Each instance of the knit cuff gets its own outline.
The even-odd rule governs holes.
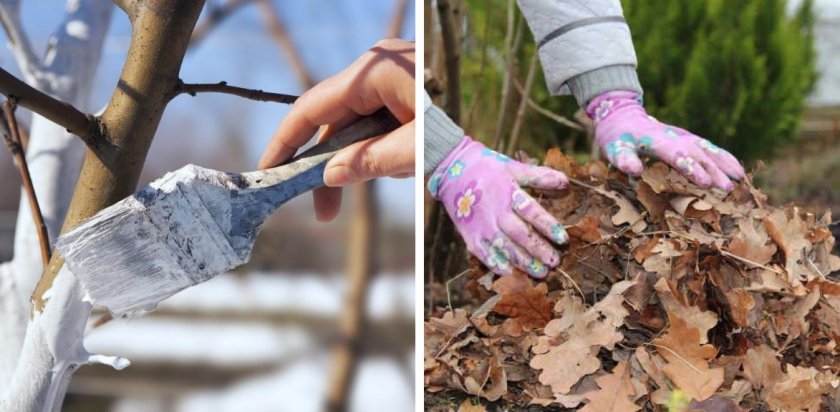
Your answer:
[[[458,144],[464,137],[464,131],[459,127],[438,107],[430,104],[425,108],[424,121],[424,176],[432,172]]]
[[[606,92],[619,90],[635,92],[641,95],[643,91],[641,86],[634,66],[630,65],[614,65],[604,67],[586,72],[576,76],[568,80],[568,84],[580,107],[585,109],[590,101],[599,95]]]

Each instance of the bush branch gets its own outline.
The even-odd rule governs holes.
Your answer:
[[[22,180],[22,184],[27,195],[31,210],[38,234],[43,262],[45,269],[48,264],[51,257],[51,252],[48,232],[43,217],[34,188],[19,133],[19,128],[15,116],[15,108],[13,103],[8,99],[3,102],[2,106],[5,117],[5,128],[2,132],[5,143],[9,149],[14,158]]]
[[[69,132],[78,136],[89,146],[93,146],[98,143],[102,134],[99,123],[95,116],[81,112],[70,104],[54,98],[30,86],[1,68],[0,69],[0,92],[9,99],[22,106],[65,128]]]
[[[273,102],[285,104],[292,104],[297,100],[298,96],[286,94],[267,92],[257,89],[250,89],[229,85],[224,81],[217,83],[195,83],[195,84],[179,82],[172,97],[182,94],[187,94],[194,96],[199,93],[206,93],[210,92],[230,94],[252,100],[268,102]]]

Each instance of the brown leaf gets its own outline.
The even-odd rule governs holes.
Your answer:
[[[701,344],[700,332],[672,313],[668,313],[671,324],[666,334],[660,338],[654,339],[653,343],[659,354],[668,363],[661,368],[663,372],[673,384],[693,399],[700,401],[707,399],[714,394],[724,381],[724,368],[709,368],[708,360],[714,358],[716,351],[714,346],[706,344]]]
[[[752,223],[752,218],[743,218],[738,221],[738,226],[740,230],[730,242],[728,248],[729,252],[760,265],[766,265],[771,261],[777,250],[776,246],[770,242],[770,238],[764,230],[759,231]]]
[[[778,209],[773,211],[763,222],[770,237],[781,249],[784,255],[788,281],[795,284],[813,279],[817,276],[806,266],[803,260],[803,251],[813,245],[807,239],[807,226],[801,218],[797,207],[793,207],[788,210]]]
[[[600,388],[600,390],[585,394],[589,401],[580,412],[634,412],[642,409],[630,400],[636,393],[630,381],[630,372],[628,368],[628,362],[625,360],[618,363],[610,374],[599,377],[595,380]]]
[[[708,343],[707,332],[718,323],[718,316],[713,312],[700,310],[698,307],[690,305],[678,299],[679,294],[665,278],[660,278],[657,282],[654,287],[657,292],[659,297],[667,312],[679,318],[686,323],[690,327],[697,329],[699,333],[699,343],[703,344]]]
[[[486,412],[486,408],[479,403],[473,404],[470,399],[465,399],[460,405],[457,412]]]
[[[783,380],[775,384],[768,392],[766,399],[767,404],[772,410],[789,411],[799,411],[804,410],[816,412],[820,410],[821,398],[831,387],[826,376],[811,367],[799,367],[792,365],[787,365],[787,372]]]
[[[623,335],[617,330],[629,313],[622,305],[624,292],[636,282],[633,281],[624,281],[614,284],[607,296],[580,315],[575,311],[565,312],[563,317],[551,321],[546,327],[546,333],[551,331],[554,335],[540,337],[538,344],[533,347],[534,356],[529,363],[531,367],[542,371],[539,376],[540,382],[551,387],[555,394],[567,394],[582,377],[598,370],[602,365],[596,354],[600,348],[612,349],[616,343],[623,339]],[[557,338],[562,339],[561,334],[568,337],[559,344],[553,343]]]
[[[776,357],[775,351],[765,344],[754,348],[750,348],[745,355],[744,368],[744,373],[754,388],[760,389],[766,386],[771,387],[782,380],[783,375],[779,361]]]
[[[525,330],[544,327],[551,318],[552,304],[547,297],[547,284],[541,281],[535,285],[525,273],[515,270],[512,275],[501,277],[493,283],[493,288],[501,297],[493,309],[497,313],[516,319]]]

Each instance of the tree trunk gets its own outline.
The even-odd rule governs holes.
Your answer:
[[[106,139],[88,149],[62,230],[67,231],[100,210],[129,195],[135,190],[146,155],[165,108],[179,83],[179,71],[193,29],[204,2],[191,0],[146,0],[132,3],[132,37],[126,61],[118,84],[101,119]],[[59,410],[71,375],[82,363],[101,362],[121,366],[118,360],[88,354],[81,343],[91,304],[82,300],[83,292],[77,280],[63,265],[63,258],[55,252],[33,294],[33,316],[27,328],[22,352],[10,384],[0,398],[0,410],[43,411]]]

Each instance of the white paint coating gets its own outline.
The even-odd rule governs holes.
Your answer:
[[[50,291],[51,297],[44,312],[36,315],[29,324],[29,296],[42,271],[37,233],[30,213],[19,213],[15,234],[14,260],[0,264],[0,330],[4,331],[0,344],[0,411],[56,411],[65,393],[67,380],[78,365],[89,361],[90,355],[84,350],[81,338],[91,305],[82,301],[78,281],[68,272],[62,271]],[[39,63],[25,41],[14,46],[13,50],[26,82],[42,91],[83,109],[87,106],[89,91],[98,63],[113,8],[111,0],[70,0],[67,5],[65,18],[49,41],[45,59]],[[64,218],[81,165],[84,146],[79,139],[38,115],[33,116],[27,157],[33,181],[51,238],[55,239]],[[21,38],[25,38],[19,23],[17,1],[3,1],[0,5],[0,16],[12,31],[18,31]],[[86,39],[69,36],[65,26],[72,21],[86,22],[90,30]],[[29,211],[26,196],[21,196],[20,211]]]

